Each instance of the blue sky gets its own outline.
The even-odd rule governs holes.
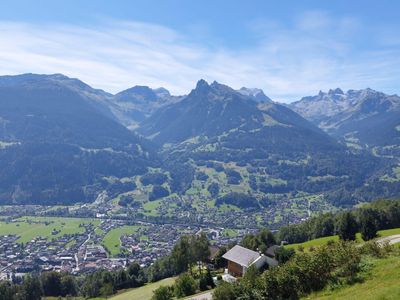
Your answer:
[[[369,87],[389,93],[400,93],[400,33],[400,1],[250,1],[192,1],[188,0],[156,1],[89,1],[66,0],[52,1],[5,1],[0,6],[0,74],[39,73],[60,73],[79,78],[95,87],[116,92],[134,85],[164,86],[176,94],[188,93],[200,77],[210,81],[216,80],[236,88],[243,86],[261,88],[273,99],[287,102],[331,88],[354,89]]]

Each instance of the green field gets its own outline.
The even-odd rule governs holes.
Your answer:
[[[236,230],[228,228],[225,228],[222,232],[222,236],[231,237],[236,237],[238,233],[237,232]]]
[[[25,217],[17,219],[15,222],[0,222],[0,235],[10,235],[10,234],[19,236],[17,242],[24,243],[38,237],[43,237],[49,239],[56,238],[68,234],[82,233],[86,230],[82,227],[79,227],[80,224],[87,224],[91,223],[96,226],[100,223],[98,220],[74,218],[43,217]],[[52,233],[53,229],[54,229],[60,232],[53,235]]]
[[[365,281],[349,286],[333,290],[326,290],[306,296],[304,299],[358,299],[369,300],[380,299],[391,300],[400,299],[400,256],[395,257],[391,256],[384,259],[374,259],[372,262],[374,266],[371,270],[368,271]]]
[[[330,240],[337,241],[339,240],[339,238],[336,234],[335,236],[324,237],[297,244],[291,244],[286,247],[296,249],[300,246],[301,246],[305,249],[312,247],[314,247],[324,245]],[[378,231],[378,235],[381,237],[384,237],[397,234],[400,234],[400,228],[395,228],[397,229],[391,229]],[[358,242],[362,242],[361,235],[357,232],[356,238]]]
[[[141,227],[142,226],[130,226],[126,225],[126,226],[119,227],[111,230],[104,236],[103,240],[103,244],[107,249],[109,251],[110,255],[115,256],[120,253],[120,237],[125,234],[133,234],[137,232]]]
[[[109,299],[116,300],[129,300],[134,299],[143,300],[147,300],[151,299],[154,290],[161,286],[166,286],[171,285],[175,282],[175,278],[169,278],[153,283],[147,284],[144,286],[139,288],[135,288],[130,290],[124,291],[115,296],[114,296]]]

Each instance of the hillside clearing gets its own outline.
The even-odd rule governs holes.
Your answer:
[[[134,299],[143,300],[147,300],[151,299],[154,290],[161,286],[167,286],[172,285],[175,281],[175,277],[171,278],[168,278],[152,283],[147,284],[142,287],[132,289],[120,292],[120,293],[110,298],[110,299],[115,300],[129,300]]]

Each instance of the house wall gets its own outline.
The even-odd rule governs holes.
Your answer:
[[[238,276],[242,276],[243,274],[243,267],[236,263],[231,261],[228,261],[228,273],[233,276],[237,277]]]

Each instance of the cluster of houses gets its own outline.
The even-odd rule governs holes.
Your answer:
[[[45,238],[37,237],[23,244],[18,241],[19,237],[15,235],[0,236],[0,279],[10,279],[15,276],[23,276],[27,273],[49,271],[64,271],[73,274],[92,272],[98,269],[106,269],[111,270],[124,267],[130,262],[137,262],[143,267],[148,266],[161,257],[168,255],[181,236],[185,234],[196,234],[205,233],[216,249],[220,246],[239,242],[245,234],[250,232],[246,230],[237,230],[235,236],[223,235],[223,228],[207,228],[194,225],[138,223],[139,227],[131,233],[122,235],[120,241],[121,254],[112,258],[102,244],[104,236],[111,230],[127,225],[134,225],[120,220],[103,220],[97,228],[90,226],[85,227],[85,232],[69,235],[58,236],[58,232],[53,232],[54,238]],[[226,258],[230,261],[227,274],[234,276],[242,274],[246,271],[240,271],[238,266],[243,266],[247,268],[250,261],[258,266],[265,263],[273,264],[269,257],[254,258],[258,253],[253,251],[251,255],[245,250],[236,247],[231,250],[237,252],[228,252]],[[237,260],[235,258],[247,254],[246,258]]]
[[[59,271],[72,272],[75,266],[74,253],[74,247],[67,248],[66,245],[70,239],[64,236],[50,241],[44,238],[35,238],[23,244],[17,242],[20,237],[13,235],[6,236],[0,236],[0,278],[9,279],[13,276],[22,276],[27,273],[41,271],[48,271],[52,270]],[[77,235],[76,240],[80,239]]]

